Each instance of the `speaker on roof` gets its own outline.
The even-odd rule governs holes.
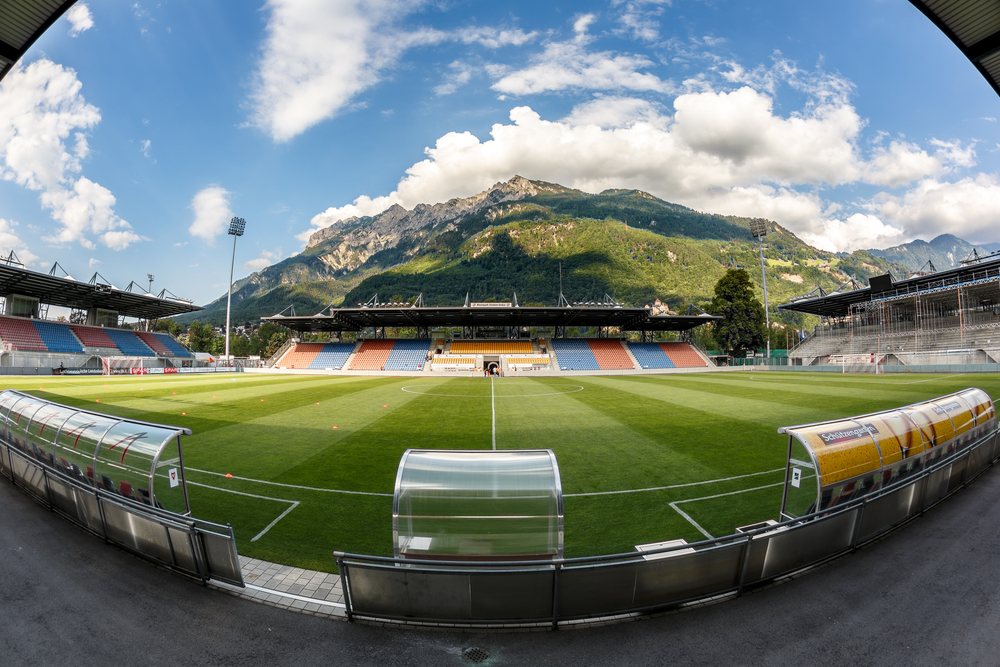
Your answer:
[[[877,276],[871,276],[869,280],[871,288],[873,294],[889,291],[893,288],[893,280],[891,274],[887,273],[888,274]]]

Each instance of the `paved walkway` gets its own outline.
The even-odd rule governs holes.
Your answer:
[[[303,569],[247,557],[240,556],[241,566],[246,587],[244,589],[219,582],[211,582],[210,586],[243,598],[314,615],[340,618],[346,620],[346,611],[339,575]]]
[[[544,632],[423,631],[344,623],[320,612],[292,613],[274,606],[283,599],[330,582],[298,570],[246,560],[245,566],[270,586],[288,586],[278,601],[261,604],[203,587],[107,545],[44,508],[6,480],[0,478],[0,664],[7,665],[225,665],[468,665],[461,652],[474,647],[490,652],[489,665],[594,665],[618,667],[721,665],[810,666],[876,665],[890,667],[970,665],[997,666],[1000,644],[1000,469],[994,469],[925,515],[885,539],[798,578],[735,599],[651,618],[572,631]]]

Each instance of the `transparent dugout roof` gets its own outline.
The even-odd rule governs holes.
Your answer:
[[[192,434],[191,429],[128,420],[58,404],[12,390],[0,391],[0,429],[5,440],[28,456],[84,484],[111,494],[181,514],[190,514],[183,471],[180,436]]]
[[[397,474],[393,505],[394,554],[404,558],[460,560],[542,560],[563,556],[563,506],[560,476],[555,456],[551,450],[460,451],[456,450],[407,450],[401,459]]]

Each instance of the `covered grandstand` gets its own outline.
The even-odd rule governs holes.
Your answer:
[[[873,277],[868,288],[851,283],[830,294],[817,290],[780,306],[784,310],[820,316],[820,324],[804,342],[788,353],[793,365],[820,366],[832,363],[846,366],[886,364],[908,366],[952,364],[995,364],[1000,362],[1000,254],[965,261],[957,268],[895,281],[891,275]]]
[[[135,287],[134,281],[124,290],[98,280],[98,273],[87,283],[76,281],[71,276],[56,276],[57,264],[49,274],[32,271],[15,262],[13,254],[0,264],[0,372],[4,373],[35,372],[60,367],[69,372],[83,371],[101,372],[101,358],[116,357],[140,358],[145,368],[177,368],[194,365],[194,354],[169,334],[120,328],[127,318],[135,319],[140,328],[150,328],[161,318],[202,310],[189,301],[167,295],[166,290],[155,296]],[[70,309],[69,321],[48,319],[50,306]]]
[[[615,303],[553,307],[520,307],[514,298],[513,302],[471,304],[460,307],[429,307],[406,304],[372,305],[356,308],[328,308],[312,316],[277,315],[263,319],[291,329],[296,335],[325,334],[342,339],[344,332],[357,334],[357,343],[294,341],[272,359],[271,366],[280,370],[362,372],[422,372],[491,371],[503,373],[634,372],[706,368],[712,366],[707,354],[691,345],[689,332],[695,327],[720,319],[707,314],[654,315],[650,309],[626,307]],[[682,340],[671,342],[651,342],[654,332],[677,332]],[[386,338],[388,329],[407,329],[416,333],[415,338]],[[567,338],[569,328],[591,333],[591,337]],[[625,340],[627,332],[639,332],[642,343],[631,343]],[[445,336],[431,337],[431,331],[448,331]],[[452,329],[462,330],[460,336],[450,336]]]

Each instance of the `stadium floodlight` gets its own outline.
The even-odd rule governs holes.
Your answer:
[[[763,252],[763,238],[767,235],[768,229],[768,224],[766,220],[762,219],[752,219],[749,224],[752,236],[758,240],[762,277],[762,285],[765,303],[766,333],[767,337],[766,356],[769,361],[770,357],[770,334],[769,313],[767,283],[766,279],[765,262]]]
[[[230,345],[230,322],[231,300],[233,272],[236,244],[237,238],[243,235],[246,223],[244,219],[237,217],[233,217],[230,222],[229,228],[226,232],[234,237],[227,301],[227,311],[225,337],[225,354],[226,362],[229,363]]]

